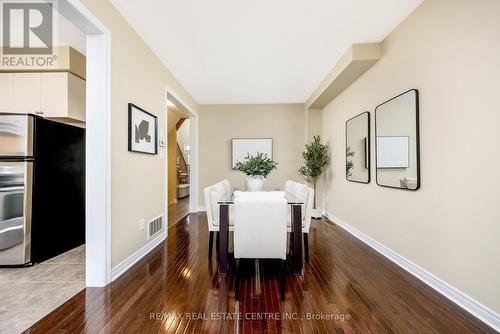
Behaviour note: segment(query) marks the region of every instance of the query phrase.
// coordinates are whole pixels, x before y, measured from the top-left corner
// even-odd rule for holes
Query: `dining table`
[[[291,214],[291,231],[292,236],[291,240],[292,246],[291,252],[292,270],[295,275],[303,275],[303,261],[302,238],[302,207],[305,203],[289,192],[285,192],[285,199],[287,200],[287,204],[291,206],[290,214]],[[220,235],[218,257],[218,272],[221,276],[227,274],[228,270],[228,250],[229,228],[229,207],[234,204],[234,195],[230,194],[227,198],[223,198],[217,202],[219,206],[220,213],[219,218],[219,233]]]

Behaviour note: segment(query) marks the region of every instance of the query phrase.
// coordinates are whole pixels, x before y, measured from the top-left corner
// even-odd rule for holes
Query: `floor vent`
[[[160,232],[163,228],[163,216],[160,216],[156,218],[148,222],[148,239],[153,237]]]

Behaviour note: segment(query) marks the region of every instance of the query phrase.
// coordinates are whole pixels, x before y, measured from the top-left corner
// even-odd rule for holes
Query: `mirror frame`
[[[371,181],[371,116],[369,111],[365,111],[350,118],[345,122],[345,147],[347,150],[348,136],[348,132],[347,128],[348,122],[356,118],[365,114],[367,114],[368,118],[367,127],[367,134],[368,146],[367,159],[368,179],[367,181],[363,181],[349,180],[347,176],[347,169],[345,172],[345,177],[347,181],[365,184],[369,184]],[[347,166],[347,154],[345,160]]]
[[[392,188],[395,189],[412,191],[416,191],[420,188],[421,184],[420,161],[420,136],[419,97],[419,93],[418,89],[410,89],[378,105],[375,109],[375,166],[376,180],[376,184],[382,187]],[[416,158],[417,180],[417,187],[414,189],[403,188],[387,185],[381,184],[378,182],[377,153],[377,109],[381,106],[399,97],[413,91],[415,94],[415,115],[416,145]]]

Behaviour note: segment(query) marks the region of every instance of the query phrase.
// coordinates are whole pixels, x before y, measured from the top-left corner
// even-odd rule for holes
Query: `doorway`
[[[168,221],[168,227],[172,226],[191,212],[196,212],[196,190],[197,179],[196,166],[197,158],[196,149],[197,143],[195,139],[197,129],[196,124],[197,120],[196,115],[191,108],[182,102],[172,91],[168,91],[167,96],[167,124],[166,128],[167,146],[167,191]]]

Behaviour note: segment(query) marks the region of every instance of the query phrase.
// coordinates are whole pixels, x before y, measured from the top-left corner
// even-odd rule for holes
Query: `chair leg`
[[[235,259],[235,300],[238,301],[239,301],[240,293],[240,261],[239,259]]]
[[[218,231],[214,232],[216,233],[216,251],[217,259],[219,259],[219,255],[220,241],[220,232]]]
[[[307,264],[309,261],[309,252],[308,237],[308,233],[303,233],[304,244],[305,260]]]
[[[209,234],[209,240],[208,253],[208,257],[211,261],[212,257],[213,241],[214,232],[212,231],[210,231]]]
[[[285,300],[285,296],[286,278],[286,262],[285,260],[281,260],[280,277],[280,295],[281,301],[284,301]]]

